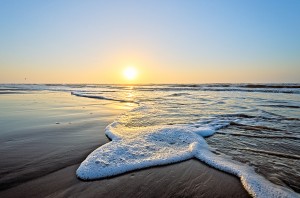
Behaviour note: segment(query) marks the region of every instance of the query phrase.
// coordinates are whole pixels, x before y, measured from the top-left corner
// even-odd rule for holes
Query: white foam
[[[96,95],[98,96],[94,95],[91,95],[89,94],[76,91],[77,92],[73,91],[72,90],[71,95],[73,95],[81,97],[93,98],[97,99],[110,100],[114,100],[112,99],[107,97]]]
[[[172,163],[188,159],[193,157],[195,149],[200,142],[205,146],[205,141],[193,133],[180,128],[171,127],[169,128],[154,129],[140,131],[141,136],[137,136],[133,138],[120,139],[120,137],[113,134],[109,129],[106,133],[112,140],[112,141],[93,151],[80,166],[77,171],[78,176],[83,179],[96,179],[115,175],[129,171],[152,166]]]
[[[98,95],[96,95],[92,93],[80,92],[76,91],[72,91],[71,94],[72,95],[74,95],[80,97],[90,98],[95,99],[106,100],[110,100],[120,102],[136,103],[137,103],[137,102],[129,100],[124,100],[111,98]]]
[[[214,154],[207,149],[198,149],[197,153],[196,153],[195,157],[209,165],[215,168],[228,173],[235,175],[239,177],[244,187],[248,192],[250,194],[254,197],[270,198],[273,197],[299,197],[299,194],[295,193],[295,192],[272,183],[256,173],[252,168],[239,163]]]
[[[91,153],[81,164],[76,172],[78,177],[85,180],[93,180],[113,176],[130,171],[148,167],[173,163],[189,159],[195,157],[213,167],[239,177],[246,190],[254,197],[298,197],[298,194],[288,189],[273,184],[257,174],[252,168],[226,158],[226,157],[213,154],[210,150],[203,137],[211,135],[217,130],[229,124],[229,121],[218,121],[207,123],[201,127],[199,122],[193,125],[161,126],[139,127],[125,127],[120,118],[119,121],[114,122],[107,127],[105,133],[112,141],[100,147]],[[145,107],[138,107],[133,111],[144,111]]]

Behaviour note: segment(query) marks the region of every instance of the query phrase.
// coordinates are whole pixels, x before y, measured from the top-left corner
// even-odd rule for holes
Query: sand
[[[102,101],[94,99],[80,98],[66,93],[48,92],[37,92],[29,94],[1,94],[0,99],[0,123],[2,129],[0,135],[0,197],[132,197],[250,197],[243,188],[238,178],[212,168],[197,160],[191,160],[171,165],[156,167],[135,171],[111,178],[89,182],[82,181],[76,178],[75,172],[82,160],[94,149],[109,141],[104,134],[104,128],[121,113],[130,109],[132,104],[121,103],[109,101]]]

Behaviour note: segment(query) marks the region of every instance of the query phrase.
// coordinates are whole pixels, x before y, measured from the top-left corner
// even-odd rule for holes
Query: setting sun
[[[123,73],[124,77],[128,80],[134,80],[136,78],[137,74],[137,70],[133,67],[127,67],[124,71]]]

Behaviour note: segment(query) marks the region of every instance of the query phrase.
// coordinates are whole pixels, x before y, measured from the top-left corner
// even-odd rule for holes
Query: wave
[[[0,91],[0,94],[26,94],[29,92],[19,91]]]
[[[276,93],[295,94],[300,94],[300,89],[255,89],[239,88],[233,87],[227,88],[222,87],[218,88],[214,87],[165,87],[163,88],[138,88],[138,90],[143,91],[206,91],[225,92],[250,92],[269,93]]]
[[[300,84],[291,84],[287,83],[283,84],[244,84],[240,84],[222,83],[214,83],[210,84],[178,84],[168,85],[171,87],[235,87],[252,88],[272,88],[281,89],[285,88],[294,89],[300,88]]]
[[[300,85],[298,84],[280,84],[282,85],[278,84],[246,84],[248,85],[244,85],[241,87],[254,88],[271,88],[284,89],[282,88],[295,89],[300,88]]]
[[[293,135],[295,136],[289,135],[264,135],[248,134],[241,133],[227,132],[217,132],[220,134],[229,135],[238,136],[242,136],[256,138],[272,138],[277,139],[275,138],[282,139],[282,138],[291,139],[300,140],[300,136],[298,135]]]
[[[270,107],[275,108],[273,107],[282,108],[300,108],[300,106],[294,105],[259,105],[261,106]]]
[[[170,84],[172,85],[148,86],[138,86],[134,88],[141,91],[216,91],[237,92],[250,92],[273,93],[277,93],[296,94],[300,94],[300,84]]]
[[[191,95],[188,93],[175,93],[167,96],[171,97],[175,97],[182,96]]]
[[[93,180],[118,175],[126,172],[149,167],[168,164],[178,162],[192,158],[196,158],[213,167],[239,177],[245,189],[254,197],[295,197],[299,195],[288,189],[275,185],[256,173],[253,168],[228,159],[224,156],[216,155],[211,151],[204,138],[211,135],[221,128],[228,126],[230,122],[223,120],[215,120],[207,123],[199,122],[188,125],[133,127],[126,127],[126,122],[127,116],[125,113],[125,118],[123,123],[122,116],[116,121],[106,127],[105,133],[112,141],[100,147],[91,153],[80,165],[76,172],[77,176],[84,180]],[[132,110],[133,113],[147,113],[148,107],[141,106]]]
[[[231,122],[230,125],[235,126],[237,126],[244,129],[251,130],[255,130],[260,131],[264,130],[271,131],[283,131],[280,129],[274,128],[263,126],[257,126],[242,124],[235,122]]]
[[[250,92],[273,93],[300,94],[300,84],[181,84],[159,85],[113,85],[102,84],[97,85],[75,84],[1,84],[1,87],[16,89],[37,90],[67,91],[77,91],[82,89],[91,88],[103,88],[119,90],[125,90],[132,89],[140,91],[215,91],[238,92]]]
[[[259,153],[263,153],[265,154],[277,156],[287,158],[298,159],[299,161],[300,157],[299,155],[291,154],[282,153],[278,152],[270,151],[255,149],[247,148],[236,148],[234,149],[249,151]]]
[[[71,95],[74,95],[80,97],[92,98],[93,99],[108,100],[120,102],[133,103],[139,104],[138,103],[134,101],[128,100],[115,99],[102,96],[96,95],[92,95],[88,93],[87,93],[71,92]]]

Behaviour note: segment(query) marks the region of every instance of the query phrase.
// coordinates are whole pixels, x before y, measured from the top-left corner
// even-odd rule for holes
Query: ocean
[[[83,97],[95,99],[100,103],[104,101],[113,101],[123,103],[129,106],[130,110],[123,113],[112,123],[106,127],[105,133],[112,141],[98,148],[83,161],[76,173],[79,178],[89,180],[107,177],[142,168],[178,162],[192,158],[195,158],[217,169],[230,173],[239,177],[244,187],[251,195],[259,197],[282,196],[299,196],[300,190],[300,84],[199,84],[137,85],[100,85],[37,84],[1,84],[0,89],[0,94],[28,93],[34,91],[59,92],[66,92],[71,94],[75,97]]]

